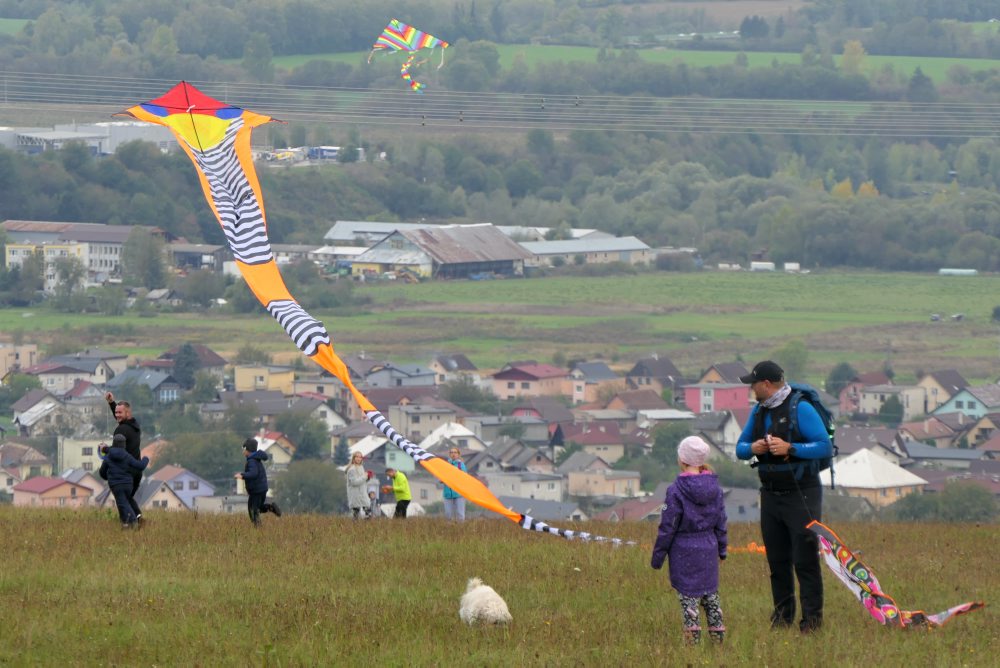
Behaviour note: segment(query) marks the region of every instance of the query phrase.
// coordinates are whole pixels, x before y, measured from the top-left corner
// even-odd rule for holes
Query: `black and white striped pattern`
[[[528,515],[522,515],[521,524],[522,528],[543,533],[547,533],[560,536],[569,540],[573,540],[577,539],[587,542],[591,541],[596,542],[610,542],[616,547],[624,545],[633,546],[637,544],[633,541],[624,541],[618,538],[612,538],[591,534],[587,532],[575,532],[571,530],[560,529],[549,525],[542,521],[536,520]]]
[[[322,323],[311,316],[296,302],[289,300],[274,300],[267,305],[268,312],[278,321],[295,344],[305,355],[310,356],[315,354],[319,345],[324,344],[330,344],[330,336]]]
[[[229,245],[236,259],[246,264],[263,264],[274,259],[266,232],[263,211],[237,158],[234,146],[236,135],[244,125],[242,119],[235,119],[229,126],[221,143],[205,152],[191,146],[194,159],[208,180],[213,201]]]
[[[419,462],[436,457],[397,432],[383,415],[378,411],[372,411],[367,413],[366,418],[389,439],[394,444],[412,458]]]

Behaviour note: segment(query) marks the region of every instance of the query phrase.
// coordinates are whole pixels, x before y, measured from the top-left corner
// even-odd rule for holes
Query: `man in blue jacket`
[[[814,407],[808,401],[797,401],[796,415],[790,416],[792,389],[785,381],[783,369],[773,361],[761,361],[740,381],[750,385],[757,402],[737,443],[736,456],[744,460],[755,458],[761,485],[761,530],[769,567],[773,602],[771,625],[775,628],[792,626],[796,609],[793,569],[798,579],[802,612],[799,628],[804,633],[815,631],[822,626],[823,589],[817,539],[805,527],[812,520],[821,520],[821,489],[818,461],[832,456],[832,444],[822,420]]]

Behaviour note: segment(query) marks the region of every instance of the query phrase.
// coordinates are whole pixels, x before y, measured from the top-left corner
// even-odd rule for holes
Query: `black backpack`
[[[789,419],[792,433],[798,433],[797,426],[797,409],[799,401],[804,400],[813,406],[822,421],[829,436],[832,448],[832,456],[809,461],[809,466],[813,473],[818,474],[818,472],[829,468],[831,472],[831,489],[834,489],[834,481],[833,460],[838,454],[838,449],[835,443],[835,431],[836,427],[833,420],[833,415],[823,403],[817,390],[813,386],[803,383],[788,383],[791,389],[789,408]]]

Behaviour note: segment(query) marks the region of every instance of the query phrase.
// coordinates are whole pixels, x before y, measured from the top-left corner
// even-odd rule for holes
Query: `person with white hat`
[[[699,604],[705,609],[709,634],[713,641],[722,643],[725,631],[719,594],[719,561],[725,560],[727,551],[727,521],[723,500],[723,494],[716,475],[706,463],[709,453],[709,445],[700,437],[692,436],[682,440],[678,447],[678,464],[681,471],[676,480],[668,488],[651,562],[652,569],[660,569],[669,554],[670,585],[677,591],[682,611],[685,641],[696,645],[701,639]]]

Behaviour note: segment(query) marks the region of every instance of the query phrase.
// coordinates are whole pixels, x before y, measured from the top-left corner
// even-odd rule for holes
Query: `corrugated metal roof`
[[[465,226],[449,226],[411,230],[397,232],[422,249],[439,264],[451,264],[502,261],[531,259],[531,254],[491,224]]]
[[[649,246],[634,236],[626,237],[590,238],[556,241],[525,242],[520,245],[534,255],[607,252],[615,252],[651,250]]]

